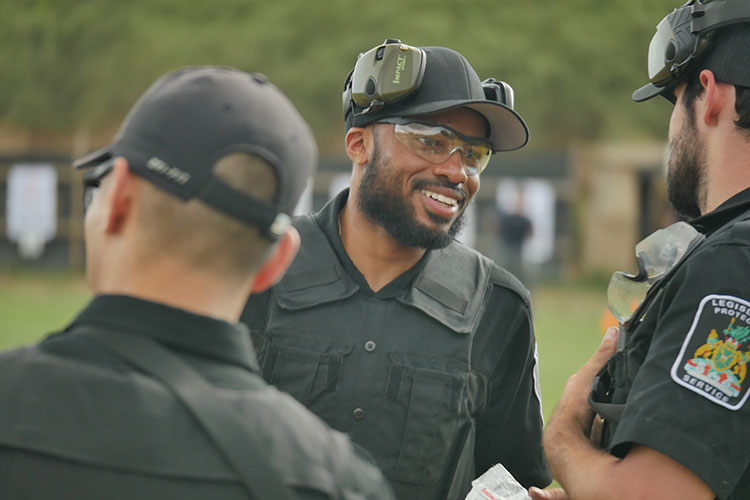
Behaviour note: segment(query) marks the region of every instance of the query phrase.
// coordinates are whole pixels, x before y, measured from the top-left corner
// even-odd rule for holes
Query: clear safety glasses
[[[685,222],[678,222],[666,228],[658,230],[644,239],[636,245],[635,250],[638,267],[638,274],[634,275],[620,271],[614,273],[610,281],[607,292],[609,309],[620,324],[624,324],[630,319],[637,308],[644,299],[650,287],[658,281],[682,259],[689,250],[705,237],[692,226]]]
[[[489,142],[478,138],[468,137],[453,129],[444,125],[429,121],[400,118],[389,118],[378,121],[382,123],[394,123],[394,133],[397,139],[423,159],[435,164],[440,164],[448,160],[453,153],[460,152],[462,164],[467,171],[469,175],[477,175],[485,169],[491,157],[493,149]]]

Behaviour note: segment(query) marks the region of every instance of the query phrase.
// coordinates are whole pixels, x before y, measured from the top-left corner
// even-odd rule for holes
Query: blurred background
[[[444,45],[464,53],[482,79],[492,76],[510,83],[515,88],[516,108],[530,125],[531,143],[522,151],[496,155],[482,177],[482,184],[461,239],[511,269],[533,292],[546,414],[552,410],[566,378],[588,358],[607,323],[605,285],[612,270],[634,268],[634,246],[643,236],[675,220],[665,201],[664,175],[665,141],[671,106],[661,98],[636,106],[629,95],[646,81],[646,53],[657,22],[677,5],[676,0],[524,0],[409,1],[285,0],[222,0],[211,2],[188,0],[2,0],[0,10],[0,350],[31,342],[68,322],[89,298],[82,275],[84,257],[80,175],[70,169],[71,160],[108,143],[134,100],[160,75],[185,65],[217,64],[265,74],[288,95],[314,128],[321,152],[319,172],[297,211],[315,210],[348,181],[350,166],[343,152],[342,83],[358,55],[391,36],[411,45]]]

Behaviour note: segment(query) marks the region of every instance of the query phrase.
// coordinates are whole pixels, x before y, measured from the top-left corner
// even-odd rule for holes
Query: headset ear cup
[[[677,50],[673,39],[667,45],[665,49],[665,63],[673,63],[675,60],[677,54]]]
[[[405,45],[396,39],[386,39],[384,43],[361,54],[347,80],[343,102],[345,118],[349,112],[357,116],[373,112],[404,99],[416,91],[421,84],[426,65],[426,54],[422,49]]]
[[[514,110],[514,92],[512,87],[506,82],[497,80],[494,78],[488,78],[483,81],[482,84],[486,100],[498,102],[505,105]]]
[[[364,92],[368,97],[375,97],[377,94],[377,83],[374,77],[370,76],[367,81],[365,85]]]

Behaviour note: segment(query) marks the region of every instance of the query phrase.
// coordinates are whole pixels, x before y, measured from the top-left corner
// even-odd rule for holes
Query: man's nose
[[[461,147],[455,147],[449,154],[447,159],[436,167],[435,170],[436,175],[441,175],[446,177],[452,184],[465,184],[468,179],[467,171],[463,163],[463,151]]]

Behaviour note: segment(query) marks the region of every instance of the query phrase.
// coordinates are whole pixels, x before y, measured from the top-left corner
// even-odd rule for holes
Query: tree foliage
[[[516,107],[529,122],[535,147],[549,147],[579,140],[664,136],[668,114],[666,104],[633,104],[629,94],[646,81],[646,51],[657,21],[678,4],[673,0],[526,0],[522,2],[506,0],[432,0],[359,2],[348,0],[218,0],[210,3],[191,0],[10,0],[0,3],[0,121],[19,129],[52,129],[62,131],[83,127],[94,129],[118,122],[140,93],[159,75],[187,64],[216,64],[263,72],[288,94],[314,127],[324,147],[342,134],[341,87],[358,54],[389,37],[397,37],[410,44],[450,46],[465,54],[482,78],[493,76],[510,82],[516,90]]]

